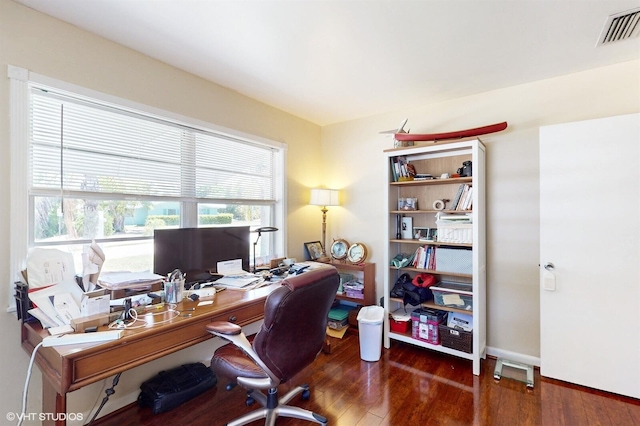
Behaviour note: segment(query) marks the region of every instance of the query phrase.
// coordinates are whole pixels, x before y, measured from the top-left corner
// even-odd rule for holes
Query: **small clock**
[[[347,258],[350,263],[355,264],[363,263],[367,256],[367,250],[363,243],[355,243],[348,248],[347,254]]]
[[[334,239],[330,249],[330,254],[333,259],[338,260],[342,260],[346,258],[349,247],[349,243],[343,239]]]

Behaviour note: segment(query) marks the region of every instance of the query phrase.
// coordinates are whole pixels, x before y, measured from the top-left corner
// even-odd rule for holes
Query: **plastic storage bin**
[[[390,314],[389,322],[390,320],[390,330],[393,332],[405,334],[409,332],[411,324],[411,312],[406,312],[404,308],[401,308]]]
[[[427,342],[436,345],[440,344],[439,329],[439,324],[446,320],[447,312],[433,309],[417,309],[411,313],[412,323],[412,337],[415,339]]]
[[[365,361],[377,361],[381,358],[382,340],[382,328],[384,317],[384,308],[377,306],[366,306],[359,310],[357,318],[358,322],[360,345],[360,351],[361,359]]]
[[[468,283],[463,283],[443,281],[436,286],[432,286],[431,288],[434,298],[434,303],[441,306],[457,308],[471,311],[473,307],[473,299],[472,284]]]

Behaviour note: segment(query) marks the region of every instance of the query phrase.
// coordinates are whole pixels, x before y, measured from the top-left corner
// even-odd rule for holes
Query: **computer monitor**
[[[230,226],[227,227],[187,228],[169,229],[159,229],[154,231],[154,272],[165,276],[176,268],[187,274],[187,281],[198,279],[206,276],[208,272],[217,272],[217,263],[223,261],[241,259],[243,269],[249,272],[250,244],[250,226]]]

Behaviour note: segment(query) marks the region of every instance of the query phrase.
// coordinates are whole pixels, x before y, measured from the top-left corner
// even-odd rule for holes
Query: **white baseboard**
[[[529,365],[532,365],[536,367],[540,367],[540,358],[528,355],[496,348],[487,347],[486,354],[498,358],[503,358],[509,360],[518,362]]]

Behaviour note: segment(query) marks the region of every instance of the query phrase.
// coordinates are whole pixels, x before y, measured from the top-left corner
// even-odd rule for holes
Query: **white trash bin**
[[[357,316],[359,332],[360,348],[361,359],[365,361],[377,361],[381,358],[382,338],[382,331],[384,316],[384,308],[379,306],[366,306],[361,308]]]

